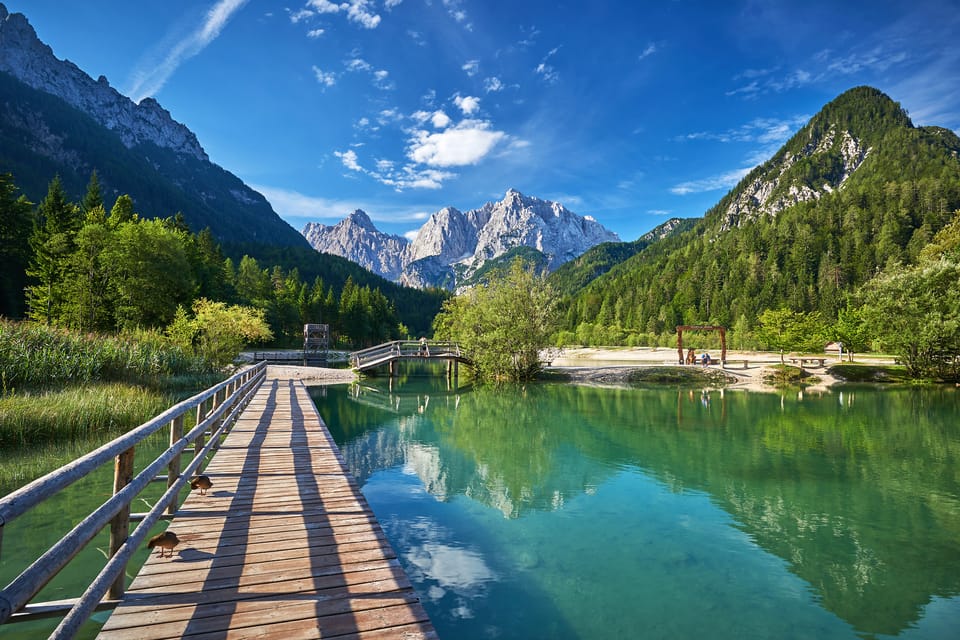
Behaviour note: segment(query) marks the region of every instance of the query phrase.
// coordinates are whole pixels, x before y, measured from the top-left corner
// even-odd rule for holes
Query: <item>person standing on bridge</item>
[[[425,357],[429,355],[427,345],[427,341],[425,337],[421,337],[420,340],[419,350],[419,354],[421,357]]]

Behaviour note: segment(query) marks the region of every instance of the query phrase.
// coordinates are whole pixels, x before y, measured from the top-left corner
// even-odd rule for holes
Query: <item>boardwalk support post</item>
[[[110,532],[110,545],[109,556],[114,557],[129,536],[130,506],[128,502],[111,521]],[[115,496],[133,480],[135,447],[131,447],[116,457],[113,492]],[[112,599],[118,599],[123,596],[125,589],[125,572],[122,572],[110,588],[108,596]]]
[[[171,448],[179,440],[183,437],[184,421],[184,415],[181,414],[171,421],[170,444]],[[177,454],[168,466],[168,472],[167,485],[168,489],[175,484],[180,475],[181,469],[181,454]],[[171,515],[175,514],[177,507],[177,501],[173,501],[167,508],[167,513]]]

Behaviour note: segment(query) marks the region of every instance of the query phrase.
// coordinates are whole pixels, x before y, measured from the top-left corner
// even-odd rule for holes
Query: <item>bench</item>
[[[792,357],[788,360],[793,364],[799,364],[801,368],[805,365],[824,367],[825,366],[826,358],[812,357],[802,357],[800,358]]]
[[[735,363],[742,363],[742,368],[744,369],[748,368],[748,362],[745,358],[744,360],[727,360],[722,363],[724,368],[732,368],[731,365]]]

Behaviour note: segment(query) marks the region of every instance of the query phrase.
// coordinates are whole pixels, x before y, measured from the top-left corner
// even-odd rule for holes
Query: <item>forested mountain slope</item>
[[[694,227],[699,220],[695,218],[686,219],[672,218],[632,242],[607,242],[593,247],[580,256],[562,265],[548,276],[549,283],[562,295],[572,296],[589,284],[593,280],[609,271],[614,267],[656,243],[674,235],[682,233]]]
[[[732,326],[738,320],[750,326],[764,309],[785,307],[798,311],[820,311],[826,319],[834,319],[846,295],[889,264],[914,262],[933,234],[946,224],[960,204],[960,139],[951,131],[936,127],[915,128],[899,105],[876,89],[858,86],[829,103],[767,162],[752,171],[689,231],[635,255],[565,300],[565,329],[580,336],[600,330],[620,341],[635,333],[669,333],[677,324],[707,322]]]

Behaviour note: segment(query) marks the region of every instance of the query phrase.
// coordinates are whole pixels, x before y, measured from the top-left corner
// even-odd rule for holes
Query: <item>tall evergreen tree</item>
[[[91,175],[84,198],[81,204],[81,208],[84,213],[88,213],[99,207],[100,208],[104,207],[99,180],[95,169]]]
[[[33,254],[27,274],[36,280],[36,284],[28,286],[27,295],[30,317],[51,324],[60,312],[63,301],[63,281],[68,268],[68,260],[75,247],[75,237],[81,225],[81,218],[78,208],[68,200],[60,179],[57,175],[49,185],[47,195],[38,207],[33,232],[30,238],[30,244]]]
[[[0,271],[0,316],[19,317],[24,313],[24,300],[23,291],[26,284],[26,271],[30,254],[28,242],[32,227],[32,206],[23,195],[17,195],[18,190],[14,183],[12,174],[0,174],[0,263],[4,266]]]

